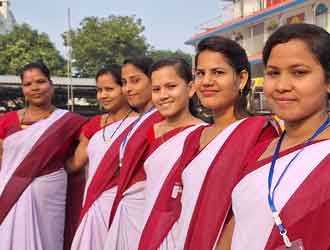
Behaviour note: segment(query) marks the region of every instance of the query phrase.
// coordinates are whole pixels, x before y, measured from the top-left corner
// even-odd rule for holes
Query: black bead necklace
[[[108,120],[110,116],[110,114],[107,114],[107,116],[105,120],[102,132],[102,137],[104,142],[110,144],[112,140],[113,137],[116,133],[123,123],[128,117],[132,111],[132,109],[130,109],[125,116],[121,121],[118,126],[117,126],[115,130],[111,135],[109,139],[106,139],[106,138],[105,134]]]

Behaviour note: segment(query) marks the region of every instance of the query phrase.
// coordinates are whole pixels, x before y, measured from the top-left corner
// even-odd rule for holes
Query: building
[[[272,32],[274,32],[279,26],[290,23],[297,23],[304,22],[318,25],[330,31],[330,15],[329,10],[330,4],[330,0],[234,0],[231,8],[227,10],[226,16],[232,16],[233,18],[217,25],[211,26],[205,28],[205,23],[203,26],[204,30],[196,34],[185,43],[191,45],[196,46],[201,39],[211,36],[220,35],[233,39],[242,45],[246,50],[252,66],[252,77],[254,78],[250,102],[250,104],[255,112],[267,112],[267,108],[262,92],[263,75],[264,69],[261,58],[262,50],[265,42]]]
[[[13,14],[10,10],[10,4],[9,0],[0,0],[0,35],[3,34],[10,32],[15,24],[16,24],[16,21]]]

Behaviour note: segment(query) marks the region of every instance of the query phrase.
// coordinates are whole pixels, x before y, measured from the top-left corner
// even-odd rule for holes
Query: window
[[[318,4],[315,10],[315,24],[324,28],[327,28],[328,24],[328,9],[325,4],[321,3],[319,4]]]
[[[268,106],[262,87],[257,87],[252,91],[251,106],[252,110],[251,111],[256,114],[268,114],[270,113],[270,109]]]

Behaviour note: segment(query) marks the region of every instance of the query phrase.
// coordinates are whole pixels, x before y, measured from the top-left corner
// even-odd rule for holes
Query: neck
[[[165,121],[164,121],[168,127],[175,128],[179,127],[184,126],[191,121],[193,117],[192,116],[190,112],[188,107],[185,108],[185,109],[170,117],[166,117]]]
[[[123,106],[119,109],[115,111],[109,111],[109,117],[112,119],[110,120],[116,121],[120,120],[127,116],[128,114],[131,110],[132,109],[128,106],[130,105],[125,105]]]
[[[27,108],[30,112],[35,113],[42,113],[51,111],[53,107],[51,103],[47,103],[49,104],[40,105],[40,106],[33,105],[29,105],[26,109],[27,111]]]
[[[285,122],[286,137],[288,141],[299,142],[305,141],[312,136],[315,131],[324,123],[328,116],[326,112],[325,111],[321,111],[311,116],[301,120],[297,121],[289,121]]]
[[[215,110],[213,111],[214,127],[223,129],[224,128],[228,126],[239,119],[235,116],[234,108],[232,105],[229,109],[221,110]]]
[[[150,109],[153,105],[152,101],[150,100],[146,105],[140,108],[138,108],[139,115],[140,113],[142,115],[143,114]]]

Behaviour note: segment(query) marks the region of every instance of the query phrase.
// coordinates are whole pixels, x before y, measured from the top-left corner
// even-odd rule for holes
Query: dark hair
[[[125,59],[123,63],[123,66],[127,64],[131,64],[140,70],[146,75],[148,76],[150,66],[153,64],[153,60],[152,58],[143,56],[144,57],[137,57]]]
[[[108,74],[112,76],[117,84],[121,86],[122,86],[121,75],[121,66],[118,64],[113,64],[108,66],[107,66],[99,70],[96,75],[95,80],[97,81],[100,76]]]
[[[271,52],[274,47],[279,44],[286,43],[293,39],[297,39],[301,40],[306,43],[307,46],[317,59],[321,65],[324,71],[326,81],[330,81],[330,55],[329,51],[330,45],[330,35],[327,31],[320,27],[312,24],[301,23],[299,24],[290,24],[282,26],[273,33],[268,39],[264,47],[263,52],[263,61],[266,66]]]
[[[215,36],[206,38],[199,42],[197,49],[197,53],[195,57],[195,62],[197,66],[198,62],[198,58],[200,54],[204,51],[209,50],[215,52],[221,53],[225,57],[227,61],[235,71],[239,75],[243,70],[247,71],[248,75],[248,79],[246,84],[241,92],[239,97],[234,106],[236,115],[241,116],[246,116],[250,114],[247,109],[248,97],[247,97],[250,90],[251,84],[251,75],[250,64],[245,50],[236,42],[230,39],[223,37],[219,36]]]
[[[50,72],[48,68],[43,62],[39,61],[38,62],[34,62],[27,64],[21,69],[20,76],[21,81],[23,81],[24,73],[33,69],[37,69],[41,71],[44,76],[48,79],[51,84],[52,84],[52,82],[50,78]]]
[[[176,58],[172,57],[174,58],[169,58],[161,59],[156,62],[150,67],[149,74],[150,78],[153,72],[158,70],[164,67],[166,67],[170,66],[174,68],[178,76],[184,80],[188,83],[190,83],[191,82],[193,78],[191,65],[181,58]]]

